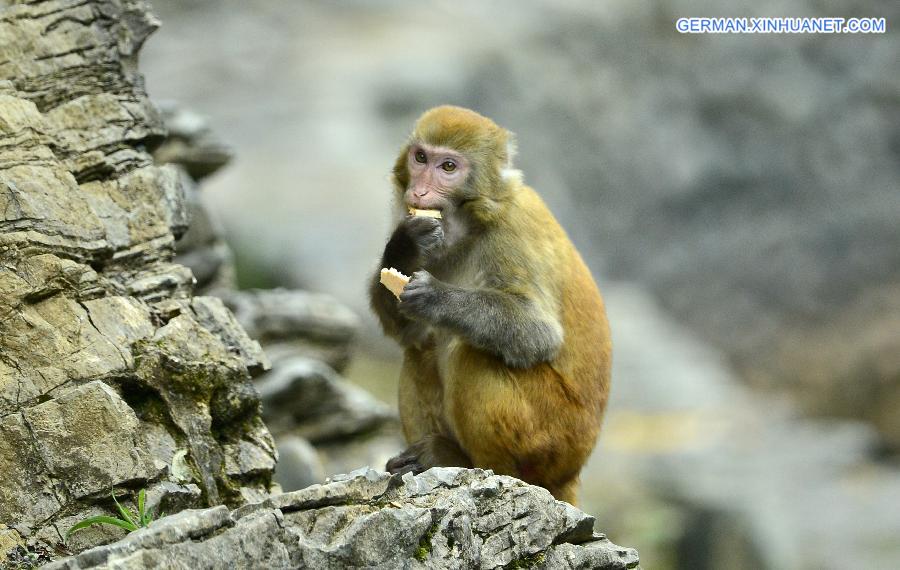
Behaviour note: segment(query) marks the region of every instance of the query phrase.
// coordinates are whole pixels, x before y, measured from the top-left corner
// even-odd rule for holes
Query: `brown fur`
[[[583,260],[538,195],[515,177],[502,178],[500,170],[508,166],[510,134],[489,120],[467,109],[440,107],[425,113],[417,124],[412,139],[461,151],[475,165],[461,193],[458,214],[465,222],[470,236],[427,269],[446,283],[463,287],[488,287],[531,300],[536,311],[561,325],[564,339],[554,359],[526,368],[512,368],[496,355],[474,348],[458,336],[435,328],[422,343],[406,346],[400,382],[399,404],[404,433],[425,468],[432,462],[487,468],[545,487],[559,499],[575,504],[580,471],[595,444],[610,388],[611,340],[601,296]],[[405,146],[394,168],[395,185],[400,197],[409,183]],[[373,305],[386,325],[398,319],[386,315],[373,298]],[[442,453],[438,448],[448,441],[462,450]],[[385,327],[389,334],[397,334],[394,325]]]

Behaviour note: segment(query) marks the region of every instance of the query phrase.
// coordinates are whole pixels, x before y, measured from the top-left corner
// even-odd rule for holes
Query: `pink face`
[[[422,143],[415,143],[410,146],[407,161],[411,181],[405,193],[405,200],[408,205],[420,209],[434,209],[443,210],[452,204],[451,197],[466,180],[470,166],[469,161],[458,152],[448,148],[436,147]]]

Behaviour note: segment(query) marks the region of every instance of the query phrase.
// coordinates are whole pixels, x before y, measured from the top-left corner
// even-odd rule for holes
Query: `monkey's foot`
[[[414,448],[410,448],[392,458],[386,463],[386,470],[392,474],[403,474],[408,473],[417,474],[427,470],[419,461],[419,453]]]

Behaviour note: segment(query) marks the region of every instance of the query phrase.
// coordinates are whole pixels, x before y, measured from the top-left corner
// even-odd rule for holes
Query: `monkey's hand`
[[[444,231],[440,220],[434,218],[421,216],[408,216],[400,223],[411,240],[415,245],[420,255],[423,259],[429,259],[442,250],[444,245]]]
[[[442,290],[446,286],[425,270],[421,270],[413,273],[410,280],[401,293],[398,308],[401,314],[414,319],[432,321],[436,318]]]
[[[412,444],[404,451],[390,459],[386,465],[386,470],[393,474],[403,474],[409,472],[415,474],[420,473],[434,466],[455,466],[472,468],[472,461],[455,440],[439,434],[431,434]]]
[[[414,446],[391,458],[387,463],[385,469],[392,474],[401,474],[410,473],[417,474],[424,471],[428,468],[421,464],[419,458],[420,452]]]

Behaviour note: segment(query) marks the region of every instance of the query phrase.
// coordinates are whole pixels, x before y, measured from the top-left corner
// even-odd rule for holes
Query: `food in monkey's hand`
[[[390,268],[382,268],[380,275],[380,282],[398,298],[406,285],[409,283],[410,278],[392,267]]]
[[[442,219],[442,215],[440,210],[432,209],[418,209],[411,207],[408,208],[410,215],[417,216],[429,217],[438,219]]]

